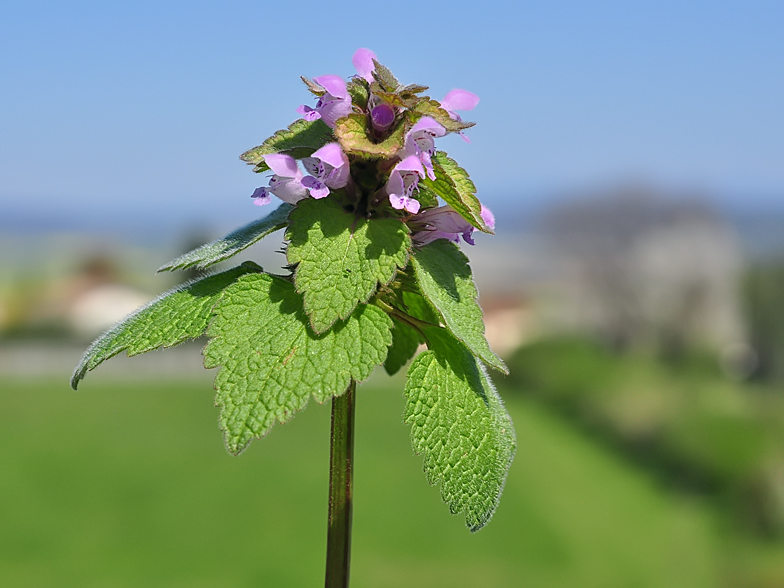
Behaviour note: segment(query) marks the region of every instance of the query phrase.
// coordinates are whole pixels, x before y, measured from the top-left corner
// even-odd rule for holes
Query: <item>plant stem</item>
[[[352,380],[346,392],[332,400],[329,501],[326,573],[325,588],[347,588],[349,583],[353,488],[353,456],[355,400],[356,382]]]

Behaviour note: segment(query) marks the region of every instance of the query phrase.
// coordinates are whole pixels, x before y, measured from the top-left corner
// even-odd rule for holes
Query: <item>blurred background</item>
[[[262,182],[237,157],[295,119],[297,105],[311,101],[298,75],[352,74],[351,54],[367,46],[404,82],[428,84],[435,99],[458,86],[480,94],[467,144],[452,136],[438,142],[472,174],[482,200],[496,213],[498,234],[466,247],[480,289],[491,345],[507,359],[512,375],[494,378],[516,424],[519,448],[499,509],[490,525],[474,536],[440,502],[437,489],[428,487],[402,421],[404,377],[377,373],[359,391],[353,573],[356,586],[784,587],[784,34],[782,2],[524,2],[356,4],[352,3],[168,2],[4,2],[0,8],[0,430],[0,583],[4,586],[306,586],[322,582],[326,529],[329,407],[315,404],[234,459],[223,450],[209,373],[201,368],[200,342],[131,359],[113,358],[72,392],[67,379],[87,344],[117,319],[191,275],[155,274],[155,269],[179,254],[269,212],[253,207],[249,195]],[[274,271],[284,263],[274,234],[242,256]]]

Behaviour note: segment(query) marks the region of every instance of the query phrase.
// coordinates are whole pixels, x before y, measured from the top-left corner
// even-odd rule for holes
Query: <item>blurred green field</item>
[[[285,426],[278,426],[239,457],[231,457],[223,448],[210,380],[154,382],[150,380],[116,381],[99,377],[88,378],[77,393],[70,390],[66,381],[4,381],[0,395],[0,587],[187,587],[322,586],[326,530],[329,407],[314,403]],[[735,560],[727,560],[728,548],[709,505],[666,490],[651,474],[634,466],[533,401],[502,391],[517,428],[519,449],[499,509],[490,524],[476,535],[469,534],[460,516],[451,516],[421,472],[421,458],[413,456],[401,417],[403,379],[380,376],[359,387],[356,444],[356,472],[352,585],[359,587],[519,587],[691,587],[733,585]],[[743,547],[732,546],[733,557],[743,558]],[[760,556],[774,562],[779,550]]]

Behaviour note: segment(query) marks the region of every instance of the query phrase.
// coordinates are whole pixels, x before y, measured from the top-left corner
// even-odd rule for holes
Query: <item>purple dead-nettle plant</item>
[[[229,451],[236,454],[305,407],[311,397],[332,404],[327,586],[347,586],[350,545],[355,386],[381,364],[391,376],[408,364],[404,414],[415,453],[423,455],[428,482],[440,485],[441,495],[452,513],[463,512],[468,527],[475,532],[489,521],[497,505],[515,450],[515,430],[487,373],[487,367],[506,373],[505,363],[489,348],[469,262],[457,245],[462,241],[474,245],[473,232],[493,233],[495,221],[491,212],[479,202],[469,174],[435,144],[443,136],[473,127],[455,112],[474,109],[480,98],[465,90],[452,90],[440,102],[425,95],[427,86],[401,84],[370,50],[359,49],[352,58],[358,74],[346,80],[333,74],[303,80],[317,102],[297,108],[302,117],[240,157],[257,172],[271,175],[251,196],[256,205],[270,205],[275,197],[283,202],[265,217],[163,265],[160,271],[209,267],[231,257],[279,229],[284,229],[286,263],[282,273],[268,272],[251,262],[183,284],[136,311],[93,343],[72,375],[74,389],[89,370],[122,351],[133,355],[206,335],[205,368],[217,368],[215,386],[220,425]]]

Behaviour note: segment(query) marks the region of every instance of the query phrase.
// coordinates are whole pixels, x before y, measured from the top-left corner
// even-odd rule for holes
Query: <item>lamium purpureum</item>
[[[270,205],[275,197],[283,202],[265,217],[175,259],[158,270],[204,269],[229,258],[284,227],[287,264],[281,274],[268,272],[251,262],[181,285],[133,313],[92,344],[73,373],[72,387],[102,362],[124,350],[130,356],[205,335],[204,367],[219,368],[215,379],[216,401],[227,448],[234,455],[306,406],[311,396],[319,402],[333,401],[327,577],[327,586],[347,586],[351,520],[354,389],[380,364],[391,376],[409,362],[403,421],[410,426],[414,452],[422,454],[428,482],[440,485],[441,495],[452,513],[463,513],[468,527],[475,532],[488,522],[496,508],[515,449],[514,427],[485,369],[508,370],[485,340],[483,317],[468,261],[457,246],[461,239],[473,246],[473,231],[494,232],[494,216],[477,200],[475,186],[461,167],[436,146],[436,139],[450,133],[462,133],[474,124],[463,121],[456,111],[474,109],[479,99],[471,92],[453,89],[439,102],[423,94],[428,87],[402,84],[366,49],[359,49],[352,60],[359,74],[346,80],[332,74],[304,80],[316,103],[297,108],[302,117],[241,156],[258,173],[271,172],[266,184],[251,194],[255,205]]]

